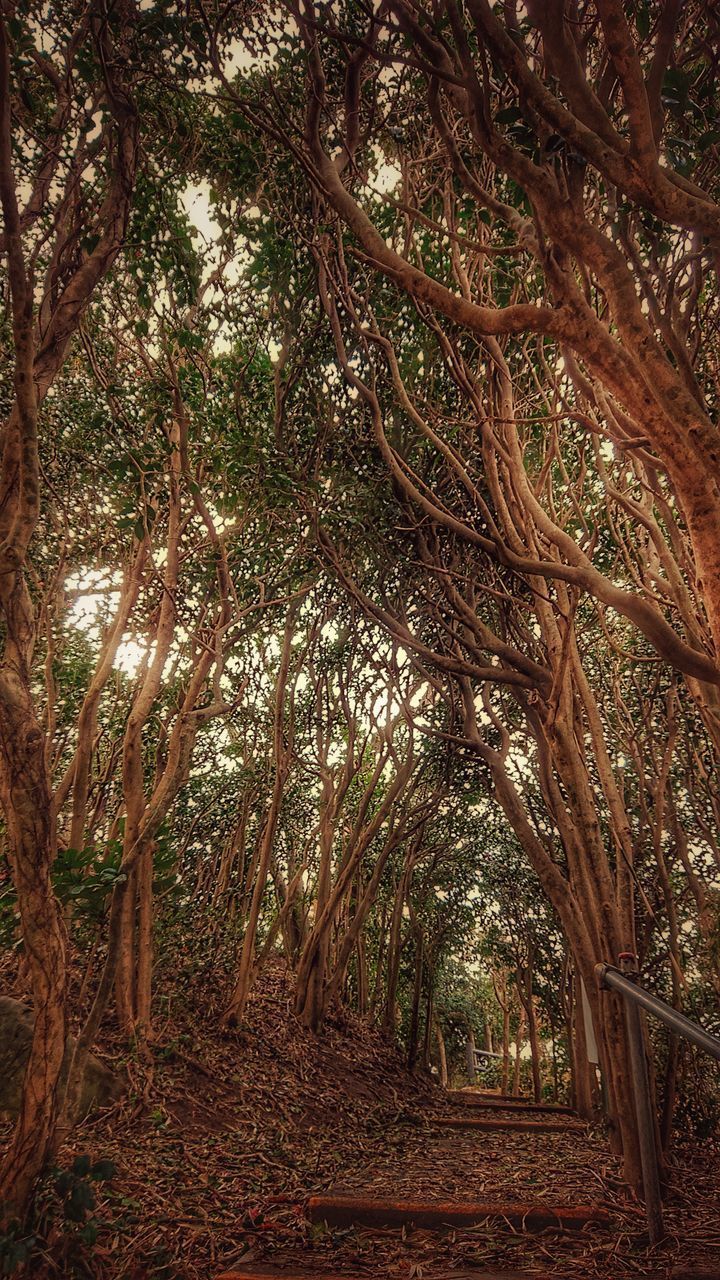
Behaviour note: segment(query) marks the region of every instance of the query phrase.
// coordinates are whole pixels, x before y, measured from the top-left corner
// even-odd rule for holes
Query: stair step
[[[240,1265],[231,1271],[227,1271],[215,1277],[215,1280],[368,1280],[368,1276],[362,1277],[334,1272],[318,1271],[314,1269],[308,1269],[307,1265],[299,1268],[292,1264],[288,1266],[247,1265],[247,1267]],[[529,1276],[524,1280],[545,1280],[545,1277],[535,1277]],[[483,1276],[478,1276],[474,1280],[484,1280]],[[506,1280],[503,1276],[497,1280]]]
[[[709,1266],[699,1265],[695,1267],[681,1264],[673,1268],[670,1274],[670,1280],[720,1280],[720,1260],[713,1266]]]
[[[293,1264],[283,1265],[238,1264],[236,1268],[216,1276],[213,1280],[386,1280],[378,1273],[370,1278],[367,1273],[361,1276],[345,1273],[318,1271],[310,1263],[299,1267]],[[557,1274],[553,1277],[547,1273],[528,1270],[518,1271],[498,1270],[480,1272],[474,1269],[470,1271],[452,1270],[452,1280],[557,1280]],[[720,1267],[714,1270],[703,1268],[696,1270],[682,1268],[671,1271],[671,1280],[720,1280]],[[643,1280],[667,1280],[667,1274],[651,1273],[643,1275]]]
[[[215,1280],[371,1280],[366,1273],[363,1277],[346,1273],[328,1272],[320,1272],[307,1266],[299,1268],[292,1264],[287,1266],[250,1265],[221,1273]],[[472,1271],[452,1271],[453,1280],[554,1280],[549,1274],[533,1271],[506,1271],[479,1272],[473,1269]],[[642,1280],[653,1280],[652,1276]],[[381,1280],[378,1273],[377,1280]]]
[[[609,1223],[609,1215],[606,1210],[592,1206],[562,1206],[493,1202],[447,1202],[377,1199],[351,1195],[321,1195],[310,1197],[307,1213],[311,1221],[336,1226],[364,1225],[374,1227],[414,1225],[431,1229],[440,1229],[476,1225],[488,1219],[506,1221],[508,1225],[530,1231],[539,1231],[546,1228],[581,1229],[588,1225],[604,1225]]]
[[[486,1099],[507,1101],[517,1103],[525,1103],[533,1101],[529,1096],[522,1094],[510,1094],[472,1088],[458,1090],[450,1091],[456,1093],[471,1094],[476,1097]]]
[[[502,1110],[514,1113],[526,1112],[531,1113],[543,1112],[573,1116],[577,1114],[572,1107],[551,1103],[522,1102],[515,1099],[511,1102],[492,1097],[458,1091],[450,1091],[447,1095],[450,1101],[456,1104],[477,1108],[495,1110]]]
[[[551,1119],[488,1119],[472,1117],[443,1117],[432,1119],[433,1124],[441,1127],[465,1130],[474,1130],[486,1132],[552,1133],[566,1134],[576,1132],[584,1132],[586,1126],[571,1119],[558,1121]]]
[[[360,1278],[347,1275],[342,1276],[335,1272],[320,1272],[316,1270],[300,1269],[292,1265],[288,1267],[249,1265],[247,1267],[239,1266],[233,1270],[224,1272],[220,1275],[216,1276],[214,1280],[360,1280]]]

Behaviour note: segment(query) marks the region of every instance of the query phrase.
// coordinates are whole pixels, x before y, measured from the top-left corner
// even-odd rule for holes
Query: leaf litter
[[[321,1037],[306,1031],[293,1015],[291,981],[280,962],[267,968],[250,1003],[246,1025],[240,1031],[219,1032],[220,995],[198,990],[182,1010],[177,1005],[154,1050],[154,1067],[144,1081],[137,1062],[130,1071],[133,1087],[123,1102],[79,1126],[59,1161],[66,1165],[78,1152],[113,1160],[118,1176],[98,1197],[99,1234],[85,1273],[97,1280],[207,1280],[240,1262],[271,1264],[393,1280],[455,1280],[493,1269],[577,1280],[627,1280],[631,1277],[669,1277],[679,1264],[720,1265],[720,1176],[717,1141],[678,1145],[673,1154],[666,1210],[667,1240],[649,1249],[641,1206],[622,1181],[620,1166],[601,1127],[557,1133],[486,1132],[438,1127],[433,1117],[459,1114],[429,1077],[408,1074],[398,1050],[350,1013],[329,1022]],[[338,1229],[308,1223],[304,1209],[308,1196],[332,1190],[374,1197],[602,1206],[611,1213],[610,1225],[569,1233],[550,1230],[531,1235],[497,1222],[441,1233],[411,1229]],[[31,1273],[41,1279],[67,1275],[59,1232]],[[119,1065],[123,1047],[108,1034],[97,1049]]]

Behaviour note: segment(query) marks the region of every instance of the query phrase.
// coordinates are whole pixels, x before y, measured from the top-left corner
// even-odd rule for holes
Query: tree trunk
[[[588,1059],[588,1049],[583,1006],[579,994],[579,981],[576,976],[575,985],[576,996],[572,1013],[571,1036],[570,1044],[574,1066],[575,1098],[575,1106],[578,1113],[583,1119],[590,1120],[594,1112],[594,1099],[591,1079],[594,1069]]]
[[[672,1033],[669,1037],[667,1062],[664,1081],[663,1102],[660,1120],[660,1139],[663,1153],[668,1153],[672,1140],[674,1115],[677,1098],[678,1073],[681,1047],[680,1038]]]
[[[26,583],[25,566],[40,513],[40,470],[38,440],[38,406],[63,365],[69,344],[97,285],[111,267],[123,242],[134,184],[137,147],[137,119],[129,87],[118,82],[119,68],[130,64],[116,55],[135,16],[131,6],[119,6],[113,28],[90,19],[88,37],[102,43],[104,80],[103,109],[109,112],[103,135],[107,151],[97,155],[98,171],[107,172],[107,185],[99,208],[83,207],[78,216],[97,227],[94,247],[81,256],[75,269],[70,261],[46,296],[41,348],[34,302],[34,252],[26,259],[13,165],[12,128],[13,75],[5,20],[0,21],[0,194],[14,349],[13,405],[3,429],[0,474],[0,611],[5,631],[0,673],[0,796],[6,824],[8,860],[17,895],[25,956],[30,974],[35,1020],[18,1121],[0,1175],[0,1198],[4,1216],[23,1216],[36,1178],[54,1147],[58,1109],[58,1084],[66,1040],[66,938],[62,913],[51,882],[56,840],[45,737],[33,703],[32,666],[36,635],[35,608]],[[81,227],[68,208],[55,228],[69,244]],[[68,93],[73,77],[72,54],[66,66]]]
[[[556,1029],[552,1017],[550,1017],[551,1047],[552,1076],[553,1082],[553,1100],[556,1104],[559,1099],[559,1092],[558,1069],[556,1046]]]
[[[115,1003],[120,1026],[126,1036],[131,1036],[135,1027],[136,1000],[135,969],[134,965],[137,892],[137,870],[133,869],[129,874],[121,911],[120,942],[115,979]]]
[[[33,713],[30,691],[20,672],[6,666],[0,673],[0,794],[7,825],[7,855],[18,898],[24,952],[30,977],[35,1021],[31,1049],[25,1075],[20,1113],[0,1178],[0,1203],[9,1217],[22,1215],[36,1179],[53,1150],[58,1109],[58,1082],[65,1049],[66,1029],[66,935],[62,912],[52,887],[51,871],[55,853],[51,816],[50,792],[46,770],[43,735]]]
[[[364,935],[359,933],[356,943],[357,987],[357,996],[358,1012],[361,1017],[366,1017],[368,1010],[368,982],[366,952]]]
[[[417,1060],[419,1041],[420,1010],[422,993],[424,962],[424,942],[422,934],[419,930],[416,936],[415,972],[414,979],[413,996],[408,1041],[408,1053],[407,1058],[409,1071],[413,1071]]]
[[[466,1072],[469,1084],[473,1086],[476,1082],[476,1046],[473,1026],[468,1022],[465,1050],[466,1062]]]
[[[522,1043],[525,1027],[525,1008],[521,1006],[518,1016],[518,1023],[516,1033],[516,1042],[514,1062],[512,1091],[513,1095],[518,1096],[520,1091],[521,1075],[521,1055]]]
[[[315,902],[315,915],[311,931],[299,960],[296,982],[295,1009],[303,1024],[313,1031],[318,1031],[324,1018],[326,999],[325,987],[330,948],[330,942],[333,920],[329,919],[324,928],[320,928],[319,921],[330,897],[332,876],[332,857],[335,815],[334,796],[331,777],[327,773],[322,782],[320,826],[320,861]]]
[[[139,1034],[142,1040],[152,1039],[151,1010],[152,1006],[153,938],[154,910],[153,883],[155,842],[151,841],[144,850],[139,862],[137,872],[137,893],[138,903],[137,928],[136,1015]]]
[[[387,1034],[394,1036],[397,1031],[397,993],[399,977],[403,911],[410,878],[409,861],[407,857],[396,890],[393,908],[390,934],[387,951],[387,972],[386,993],[382,1026]]]
[[[502,1058],[501,1081],[501,1093],[507,1094],[509,1086],[510,1058],[510,1012],[509,1005],[505,1005],[502,1010],[502,1017],[503,1021],[502,1030]]]
[[[285,697],[290,669],[293,635],[298,606],[297,600],[288,609],[283,644],[275,691],[274,730],[274,782],[270,804],[263,825],[257,871],[236,981],[224,1018],[226,1025],[235,1026],[242,1022],[252,983],[256,939],[262,903],[267,883],[274,840],[290,762],[290,746],[285,744],[283,736]]]
[[[388,925],[388,914],[387,905],[383,903],[380,925],[378,946],[375,964],[375,975],[369,1003],[369,1017],[374,1021],[381,989],[387,943]]]
[[[447,1055],[445,1041],[440,1024],[436,1019],[435,1024],[435,1034],[438,1052],[439,1072],[440,1083],[443,1088],[447,1088],[448,1082]]]
[[[427,964],[427,992],[425,1014],[425,1023],[423,1041],[423,1053],[422,1060],[424,1069],[429,1071],[432,1036],[432,1025],[434,1020],[433,1005],[433,976],[431,967]]]
[[[542,1098],[541,1065],[541,1049],[534,998],[530,992],[527,1009],[527,1017],[531,1054],[531,1062],[534,1098],[535,1102],[540,1102]]]

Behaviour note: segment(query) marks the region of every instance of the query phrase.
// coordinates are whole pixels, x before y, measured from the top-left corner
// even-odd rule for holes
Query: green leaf
[[[78,1234],[85,1243],[91,1246],[96,1243],[98,1236],[98,1225],[94,1219],[90,1219]]]
[[[512,106],[501,110],[495,116],[495,122],[502,124],[513,124],[518,122],[523,119],[523,114],[519,107]]]
[[[635,16],[637,30],[640,37],[644,39],[648,37],[650,26],[650,18],[649,11],[644,8],[639,8]]]
[[[75,1221],[82,1221],[86,1212],[95,1207],[95,1195],[89,1183],[83,1180],[78,1180],[74,1186],[65,1207],[66,1216]]]
[[[68,1194],[73,1184],[73,1175],[68,1171],[64,1171],[55,1176],[55,1187],[59,1195],[64,1196]]]

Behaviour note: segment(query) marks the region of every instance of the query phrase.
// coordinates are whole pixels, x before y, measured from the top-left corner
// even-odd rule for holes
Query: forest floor
[[[451,1110],[440,1089],[427,1079],[411,1077],[387,1042],[350,1018],[317,1038],[300,1027],[292,1014],[291,994],[280,967],[267,974],[253,999],[245,1030],[218,1034],[215,1009],[198,994],[195,1006],[173,1010],[161,1032],[152,1076],[130,1063],[131,1088],[124,1102],[80,1126],[59,1162],[65,1169],[79,1153],[113,1161],[117,1175],[98,1193],[98,1240],[92,1248],[78,1243],[78,1230],[54,1220],[41,1243],[41,1255],[20,1273],[39,1277],[90,1276],[97,1280],[208,1280],[240,1263],[302,1264],[309,1269],[399,1280],[451,1280],[457,1272],[519,1269],[578,1280],[670,1275],[679,1263],[720,1266],[720,1172],[717,1143],[676,1149],[666,1215],[668,1240],[653,1250],[647,1249],[642,1211],[625,1187],[601,1129],[561,1134],[485,1133],[437,1128],[429,1117]],[[308,1196],[330,1189],[400,1197],[594,1205],[610,1210],[610,1226],[565,1234],[549,1230],[535,1235],[489,1225],[440,1235],[424,1231],[332,1229],[307,1223],[303,1209]],[[100,1046],[107,1059],[120,1050],[109,1038]]]

